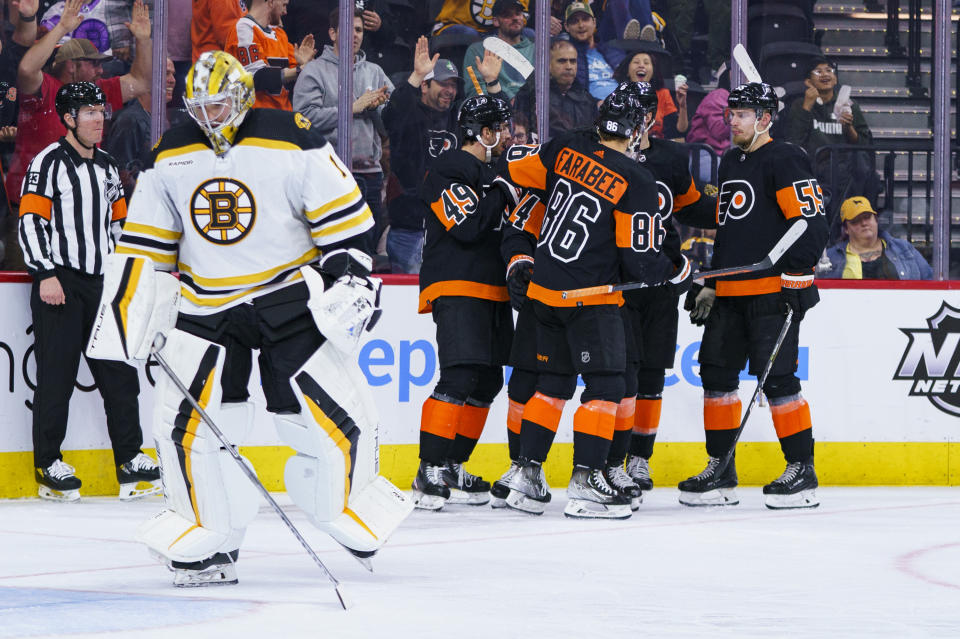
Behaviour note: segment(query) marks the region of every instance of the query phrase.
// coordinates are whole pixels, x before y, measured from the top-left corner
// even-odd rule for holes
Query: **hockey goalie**
[[[364,233],[373,226],[372,216],[351,173],[301,113],[253,108],[253,78],[231,55],[218,51],[203,54],[187,74],[185,100],[192,122],[168,130],[154,150],[152,165],[140,175],[117,251],[107,269],[103,296],[88,346],[89,356],[117,360],[145,359],[155,345],[182,384],[232,445],[242,444],[252,427],[254,406],[247,397],[253,350],[257,350],[263,394],[281,440],[297,452],[286,464],[284,478],[289,495],[314,523],[366,564],[413,508],[407,497],[378,473],[377,416],[367,385],[350,353],[379,317],[379,282],[370,278],[371,260],[362,250]],[[174,570],[176,587],[237,583],[236,563],[245,530],[256,514],[260,496],[241,468],[171,380],[163,374],[157,382],[153,427],[166,498],[165,510],[141,525],[136,536]]]

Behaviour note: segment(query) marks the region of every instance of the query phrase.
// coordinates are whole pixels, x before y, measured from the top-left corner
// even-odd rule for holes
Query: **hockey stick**
[[[742,43],[738,43],[733,50],[733,57],[746,79],[750,83],[762,83],[761,77],[749,55]]]
[[[733,458],[737,443],[743,431],[747,421],[776,359],[792,323],[794,312],[792,308],[788,308],[783,325],[775,343],[769,358],[742,418],[739,426],[734,435],[733,441],[729,449],[716,468],[714,476],[720,477]]]
[[[805,219],[801,218],[792,225],[764,258],[758,262],[748,265],[710,270],[693,274],[694,279],[698,280],[759,271],[771,268],[799,238],[807,228],[807,223]],[[568,290],[561,293],[562,299],[578,298],[648,287],[650,285],[644,282],[629,282],[615,285],[604,285]]]
[[[253,470],[248,466],[232,444],[228,441],[223,433],[199,404],[168,364],[160,353],[167,339],[162,334],[158,332],[151,349],[152,354],[160,366],[221,443],[225,449],[238,464],[243,472],[283,521],[309,555],[323,572],[334,588],[343,609],[347,610],[351,605],[338,581],[327,568],[260,481]]]

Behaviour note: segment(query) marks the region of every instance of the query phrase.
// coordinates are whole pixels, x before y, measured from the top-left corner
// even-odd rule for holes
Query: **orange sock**
[[[809,406],[806,400],[802,398],[782,404],[776,405],[771,402],[770,408],[775,430],[780,440],[800,432],[812,428]]]
[[[734,392],[718,397],[704,397],[704,430],[730,430],[738,428],[741,417],[741,403],[738,395]]]
[[[637,399],[633,432],[639,435],[653,435],[657,433],[661,414],[662,403],[662,399],[658,398],[656,399]]]

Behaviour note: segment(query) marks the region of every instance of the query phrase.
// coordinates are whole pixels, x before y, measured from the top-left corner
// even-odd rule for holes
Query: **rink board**
[[[960,477],[960,294],[948,284],[886,283],[883,288],[862,284],[821,290],[822,303],[802,323],[798,372],[811,407],[817,446],[817,470],[823,485],[959,485]],[[396,284],[383,287],[384,318],[358,349],[357,362],[370,384],[381,415],[381,471],[400,486],[408,486],[416,466],[420,408],[439,376],[431,316],[416,314],[417,286]],[[31,402],[35,377],[28,283],[22,278],[0,278],[0,294],[5,302],[0,326],[0,498],[33,495],[31,427]],[[668,371],[658,443],[652,463],[657,483],[669,485],[703,468],[702,395],[695,361],[702,331],[687,323],[682,314],[675,368]],[[101,402],[85,363],[81,363],[64,449],[66,461],[76,466],[86,494],[108,494],[117,490]],[[767,407],[758,408],[752,415],[736,458],[742,484],[762,484],[781,473],[783,464]],[[270,416],[261,409],[245,450],[270,488],[282,489],[282,465],[293,451],[279,444]],[[493,477],[507,466],[505,438],[506,392],[502,392],[493,406],[481,444],[470,465],[472,471]],[[562,485],[569,479],[574,401],[568,403],[547,468],[551,484]],[[153,384],[159,369],[153,364],[141,368],[141,417],[148,443]],[[740,394],[745,405],[754,389],[755,379],[743,373]],[[261,408],[264,404],[256,374],[251,381],[251,397]]]

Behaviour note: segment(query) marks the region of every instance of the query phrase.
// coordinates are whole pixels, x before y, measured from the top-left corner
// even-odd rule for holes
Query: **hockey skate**
[[[205,560],[190,563],[182,562],[170,562],[174,572],[174,586],[182,588],[189,587],[201,587],[223,585],[233,585],[238,583],[235,562],[238,556],[238,550],[230,553],[218,553]]]
[[[718,476],[716,472],[722,458],[716,457],[710,457],[707,466],[702,472],[679,483],[680,495],[679,500],[681,504],[688,506],[722,506],[737,505],[739,501],[735,489],[738,484],[734,457],[723,471],[722,475]]]
[[[522,464],[518,472],[511,478],[509,485],[510,490],[506,498],[506,505],[511,508],[525,513],[541,515],[552,498],[541,463],[529,461]]]
[[[417,474],[412,485],[414,506],[418,508],[428,510],[440,510],[451,495],[450,489],[443,480],[444,466],[438,465],[433,465],[421,460]]]
[[[54,501],[72,502],[81,499],[79,490],[82,484],[80,480],[75,476],[75,469],[61,460],[56,460],[48,467],[35,469],[36,480],[39,485],[39,497]]]
[[[607,482],[604,471],[598,468],[593,469],[582,466],[575,466],[567,491],[568,501],[564,511],[566,517],[576,518],[628,519],[631,515],[630,499],[623,496]]]
[[[450,496],[446,502],[450,504],[483,505],[490,501],[490,483],[475,475],[468,472],[461,463],[448,460],[447,464],[443,467],[442,478],[444,482],[450,490]]]
[[[141,452],[131,460],[117,467],[117,478],[120,485],[119,500],[131,500],[146,496],[162,493],[162,489],[159,466],[148,456]]]
[[[642,493],[640,488],[636,482],[627,474],[622,465],[608,467],[605,471],[605,477],[610,485],[622,496],[629,500],[631,511],[638,511],[642,498]]]
[[[819,505],[819,501],[815,494],[815,490],[818,486],[818,481],[812,461],[805,462],[790,462],[781,476],[763,487],[765,504],[769,509],[815,508]]]
[[[510,467],[504,475],[493,483],[490,490],[491,499],[490,504],[493,509],[506,508],[506,498],[510,490],[509,484],[511,480],[521,467],[519,463],[515,461],[511,461]]]
[[[637,455],[632,455],[628,457],[626,465],[626,472],[638,486],[642,492],[650,491],[653,487],[653,483],[650,476],[648,459]]]

